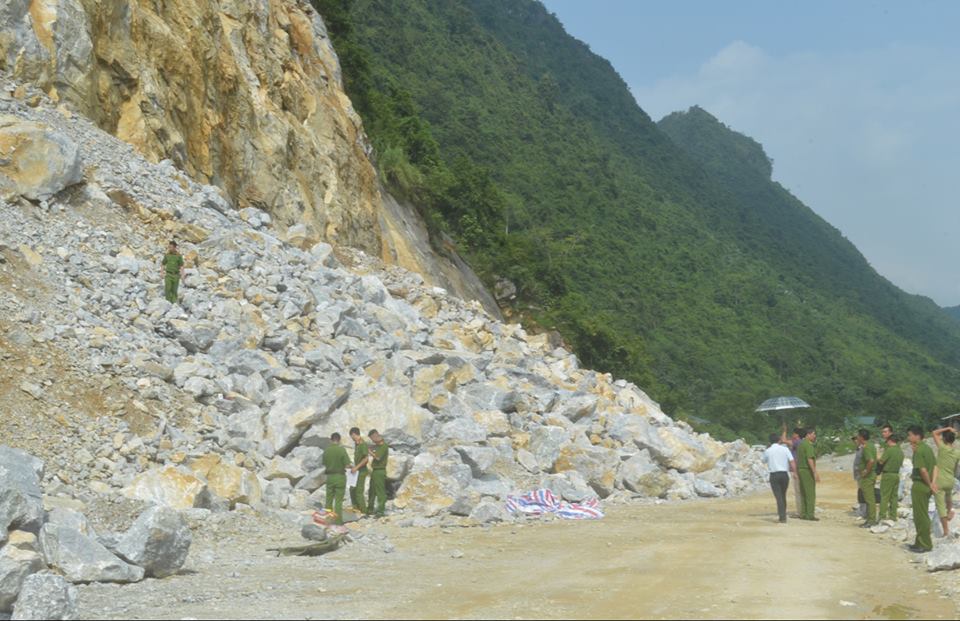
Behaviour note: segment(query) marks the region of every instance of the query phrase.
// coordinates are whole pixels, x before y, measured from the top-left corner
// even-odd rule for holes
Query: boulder
[[[525,449],[519,449],[516,453],[516,461],[528,472],[532,474],[538,474],[540,470],[536,457],[530,452]]]
[[[383,434],[387,430],[395,430],[413,438],[418,444],[430,433],[433,423],[433,414],[419,405],[411,396],[408,388],[383,384],[364,378],[357,381],[349,400],[325,419],[316,424],[310,431],[311,438],[325,438],[335,431],[342,433],[356,425],[365,433],[371,429],[379,429]]]
[[[180,510],[193,508],[206,490],[207,484],[186,468],[180,468],[170,465],[151,470],[138,475],[122,492],[126,497],[157,504]]]
[[[154,506],[142,513],[120,540],[117,546],[117,554],[128,562],[143,568],[147,576],[161,578],[172,575],[182,567],[187,557],[192,541],[192,534],[184,518],[179,512],[163,506]]]
[[[488,473],[499,457],[499,450],[489,447],[467,446],[457,446],[456,449],[464,463],[470,467],[472,475],[477,479]]]
[[[563,427],[551,426],[536,426],[531,428],[529,449],[533,454],[540,469],[545,472],[551,472],[562,448],[570,442],[568,433]]]
[[[503,502],[487,500],[485,500],[476,505],[469,515],[470,519],[482,524],[509,521],[513,519],[505,507]]]
[[[84,535],[96,538],[96,533],[90,525],[88,520],[84,514],[76,510],[62,507],[56,507],[47,514],[47,519],[46,523],[53,524],[77,531]]]
[[[23,451],[0,445],[0,543],[6,540],[7,530],[18,529],[38,533],[43,520],[42,491],[40,485],[44,469],[43,461],[34,457]]]
[[[456,497],[453,503],[449,506],[448,510],[450,514],[464,517],[468,517],[474,509],[480,502],[481,496],[477,491],[469,490]]]
[[[210,469],[207,475],[207,484],[209,491],[228,502],[231,509],[240,503],[251,505],[261,501],[261,488],[256,475],[244,468],[231,464],[220,462]]]
[[[673,482],[670,476],[655,463],[647,450],[643,450],[622,463],[619,476],[625,488],[645,497],[654,498],[661,498],[665,497]]]
[[[0,551],[0,613],[9,612],[13,609],[13,605],[17,598],[25,579],[30,575],[39,571],[44,568],[43,560],[37,552],[30,550],[24,550],[7,544]]]
[[[595,411],[598,401],[598,396],[586,393],[577,393],[572,396],[560,402],[557,411],[570,420],[575,422],[583,418],[592,416]]]
[[[62,190],[81,181],[83,173],[78,146],[67,135],[40,123],[29,122],[10,115],[0,115],[0,195],[8,198],[18,195],[34,201],[47,200]]]
[[[723,496],[725,492],[719,487],[698,477],[694,481],[694,490],[698,497],[714,498]]]
[[[540,487],[551,490],[556,496],[570,502],[581,502],[589,498],[596,498],[597,494],[588,484],[582,475],[574,470],[561,473],[547,475],[541,480]]]
[[[606,498],[614,491],[616,480],[617,470],[620,465],[620,459],[618,454],[615,450],[598,446],[580,446],[572,444],[566,444],[560,451],[553,468],[557,473],[574,470],[580,473],[588,483],[601,498]]]
[[[414,373],[412,392],[413,399],[420,405],[426,405],[431,398],[434,388],[441,384],[445,376],[449,370],[449,366],[445,364],[438,364],[421,368]]]
[[[44,558],[49,566],[61,572],[68,581],[76,583],[93,582],[137,582],[145,576],[143,568],[128,564],[118,558],[96,540],[68,528],[47,523],[41,530],[40,542]]]
[[[960,568],[960,543],[948,543],[944,542],[937,545],[932,552],[925,555],[924,560],[927,570],[932,572],[957,569]]]
[[[321,390],[316,390],[306,393],[292,386],[284,386],[273,393],[274,404],[265,418],[266,438],[271,443],[278,454],[284,455],[294,447],[308,428],[330,415],[347,401],[350,391],[350,383],[341,382]]]
[[[459,418],[445,424],[441,427],[439,435],[440,439],[463,442],[485,442],[488,436],[487,429],[473,419],[463,418]]]
[[[313,541],[320,542],[326,541],[327,536],[327,532],[325,528],[311,521],[302,525],[301,530],[301,536],[306,539]]]
[[[30,575],[24,580],[11,617],[12,620],[34,620],[38,619],[55,620],[70,620],[78,618],[77,589],[60,576],[51,572],[44,571]]]

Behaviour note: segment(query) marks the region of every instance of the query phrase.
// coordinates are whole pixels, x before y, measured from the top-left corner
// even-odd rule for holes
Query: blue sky
[[[960,204],[960,36],[960,1],[883,2],[860,0],[833,2],[718,1],[542,0],[572,34],[613,63],[643,108],[654,118],[699,104],[730,126],[759,140],[774,160],[774,177],[854,241],[875,268],[907,291],[924,294],[945,305],[960,305],[960,283],[955,266],[960,265]]]

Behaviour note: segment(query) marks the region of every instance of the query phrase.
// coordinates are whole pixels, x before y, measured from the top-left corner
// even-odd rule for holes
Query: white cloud
[[[957,179],[960,166],[960,84],[954,77],[960,60],[960,52],[900,45],[849,53],[808,53],[776,56],[738,40],[718,52],[691,75],[675,76],[647,87],[632,85],[638,101],[654,118],[699,104],[730,126],[759,140],[775,162],[774,177],[851,238],[879,271],[909,291],[926,294],[943,303],[960,304],[960,282],[955,267],[960,264],[960,247],[955,238],[960,229]]]

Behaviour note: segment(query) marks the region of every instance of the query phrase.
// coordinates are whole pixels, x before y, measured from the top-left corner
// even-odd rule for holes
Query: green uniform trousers
[[[357,511],[362,514],[367,513],[364,496],[367,474],[366,468],[360,468],[357,473],[357,477],[356,486],[350,488],[350,492],[351,506]]]
[[[914,545],[925,550],[932,550],[933,546],[932,542],[931,527],[931,523],[929,513],[929,501],[932,494],[931,490],[923,481],[913,481],[911,495],[913,515],[916,531],[916,537]]]
[[[895,473],[885,473],[881,475],[881,500],[879,510],[879,520],[885,519],[898,520],[898,502],[899,474]]]
[[[333,511],[336,515],[336,524],[342,524],[343,508],[343,501],[346,488],[346,474],[327,474],[326,485],[326,496],[325,509]]]
[[[165,297],[168,302],[172,303],[176,303],[178,299],[178,290],[180,278],[176,275],[166,274],[164,279],[165,291]]]
[[[876,475],[870,476],[859,479],[859,485],[864,497],[866,505],[866,524],[877,524],[877,508],[875,486],[876,488]]]
[[[803,519],[813,519],[815,516],[816,494],[816,484],[813,472],[809,469],[798,469],[798,475],[801,493],[803,500],[803,512],[800,517]]]
[[[375,469],[371,471],[371,480],[367,506],[368,512],[374,514],[379,517],[385,515],[386,493],[386,469]]]

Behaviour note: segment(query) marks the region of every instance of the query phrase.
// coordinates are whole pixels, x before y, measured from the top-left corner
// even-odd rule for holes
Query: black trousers
[[[780,521],[786,521],[786,517],[787,503],[786,498],[790,480],[788,472],[776,472],[770,474],[770,484],[776,500],[778,513]]]

